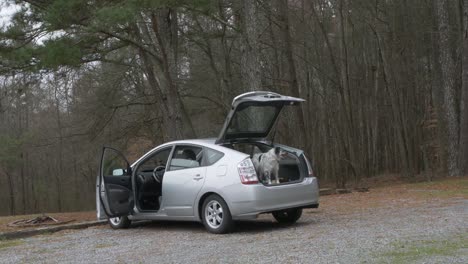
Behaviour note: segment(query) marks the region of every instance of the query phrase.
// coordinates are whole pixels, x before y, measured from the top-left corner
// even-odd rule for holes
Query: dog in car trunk
[[[282,150],[278,146],[265,153],[258,153],[252,156],[252,161],[260,181],[265,182],[268,184],[280,184],[279,177],[279,162],[286,154],[286,152]]]

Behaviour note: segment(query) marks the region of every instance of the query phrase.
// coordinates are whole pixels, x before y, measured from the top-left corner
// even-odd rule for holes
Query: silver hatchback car
[[[208,231],[214,233],[225,233],[232,230],[235,220],[254,219],[260,214],[271,213],[279,223],[294,223],[300,218],[303,208],[317,208],[319,196],[318,183],[309,161],[301,150],[273,143],[267,138],[284,106],[297,105],[305,100],[275,93],[258,91],[246,93],[238,96],[232,101],[232,107],[218,138],[174,141],[156,147],[130,165],[124,156],[116,149],[104,147],[101,160],[100,174],[97,180],[96,198],[98,219],[109,219],[109,223],[112,228],[128,228],[132,220],[177,220],[202,222]],[[275,147],[280,147],[286,154],[279,162],[279,183],[269,184],[258,178],[251,158],[257,153],[264,153]]]

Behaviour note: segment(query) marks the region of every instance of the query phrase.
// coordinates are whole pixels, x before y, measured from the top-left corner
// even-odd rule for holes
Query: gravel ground
[[[468,199],[454,198],[430,204],[423,204],[410,208],[394,208],[389,206],[376,208],[351,210],[346,213],[340,213],[328,208],[306,210],[298,223],[292,226],[282,226],[274,222],[271,216],[265,215],[254,221],[238,223],[234,233],[226,235],[213,235],[206,232],[201,224],[178,222],[154,222],[139,225],[127,230],[113,230],[106,226],[63,232],[2,243],[11,243],[0,247],[0,263],[99,263],[103,262],[120,263],[302,263],[392,263],[396,262],[437,263],[468,263]],[[419,252],[428,253],[414,256],[413,251]],[[406,247],[410,253],[401,253]],[[434,244],[438,251],[433,252]]]

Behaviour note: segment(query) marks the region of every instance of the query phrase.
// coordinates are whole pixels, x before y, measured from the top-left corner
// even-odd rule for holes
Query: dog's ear
[[[279,155],[281,150],[279,147],[275,147],[275,155]]]

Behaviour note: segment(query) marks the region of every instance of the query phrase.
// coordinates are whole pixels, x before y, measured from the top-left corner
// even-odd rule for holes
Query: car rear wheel
[[[302,213],[302,209],[288,209],[286,210],[276,211],[272,213],[273,217],[277,220],[276,221],[282,224],[292,224],[294,223],[301,217]]]
[[[209,232],[217,234],[222,234],[227,233],[231,231],[234,225],[230,211],[226,203],[220,196],[216,195],[209,195],[204,201],[202,209],[202,221],[205,227]]]
[[[119,229],[128,228],[131,224],[131,220],[129,220],[127,216],[119,216],[121,217],[117,217],[109,218],[108,222],[113,229]]]

